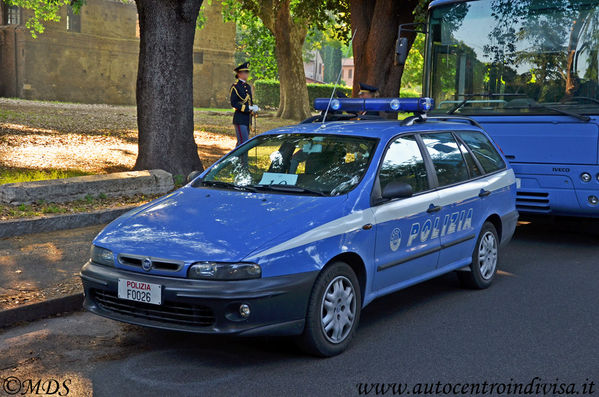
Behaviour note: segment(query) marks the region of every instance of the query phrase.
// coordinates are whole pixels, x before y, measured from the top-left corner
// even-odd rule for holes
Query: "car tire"
[[[499,241],[497,232],[495,226],[490,222],[485,222],[478,237],[472,256],[472,261],[469,271],[458,271],[457,273],[462,286],[471,289],[484,289],[489,287],[492,283],[496,275],[499,250]]]
[[[321,357],[330,357],[341,353],[348,347],[354,335],[359,321],[362,301],[359,283],[355,273],[349,265],[343,262],[335,262],[325,268],[317,278],[313,286],[308,306],[304,331],[298,341],[301,348],[307,353]]]

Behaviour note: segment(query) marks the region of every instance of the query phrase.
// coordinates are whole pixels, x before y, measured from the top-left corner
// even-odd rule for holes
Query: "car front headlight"
[[[112,251],[107,249],[92,245],[91,250],[91,261],[103,265],[110,266],[114,266],[114,257]]]
[[[201,262],[192,265],[188,272],[188,277],[191,279],[218,280],[243,280],[261,278],[261,268],[259,265],[250,263],[227,263]]]

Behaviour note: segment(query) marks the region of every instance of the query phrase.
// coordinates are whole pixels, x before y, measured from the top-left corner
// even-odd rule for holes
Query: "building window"
[[[352,69],[348,69],[348,78],[351,79],[352,77],[353,71]]]
[[[81,17],[80,13],[76,14],[74,13],[73,8],[69,6],[67,9],[67,20],[66,18],[67,26],[67,31],[80,33],[81,31]]]
[[[15,6],[6,6],[6,11],[5,24],[8,25],[20,25],[21,21],[21,10],[19,7]]]

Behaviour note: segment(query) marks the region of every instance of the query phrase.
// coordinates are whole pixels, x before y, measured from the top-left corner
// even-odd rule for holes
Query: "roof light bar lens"
[[[391,112],[402,112],[425,113],[431,110],[434,106],[434,99],[424,97],[422,98],[370,98],[366,99],[354,98],[328,99],[330,98],[316,98],[314,104],[315,110],[323,111],[327,109],[335,111],[358,112],[368,111]]]

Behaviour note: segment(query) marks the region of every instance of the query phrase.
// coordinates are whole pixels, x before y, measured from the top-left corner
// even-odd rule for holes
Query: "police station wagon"
[[[138,325],[191,332],[248,335],[295,335],[307,351],[323,357],[338,354],[348,346],[355,332],[363,308],[378,297],[455,270],[465,287],[488,288],[496,274],[499,248],[511,239],[517,223],[515,174],[487,135],[475,122],[461,119],[438,119],[415,116],[402,121],[354,120],[363,110],[410,110],[422,113],[430,108],[430,100],[361,100],[335,100],[332,107],[341,121],[313,122],[276,129],[260,135],[238,147],[181,189],[125,214],[106,227],[93,241],[90,260],[82,269],[86,309],[101,316]]]

